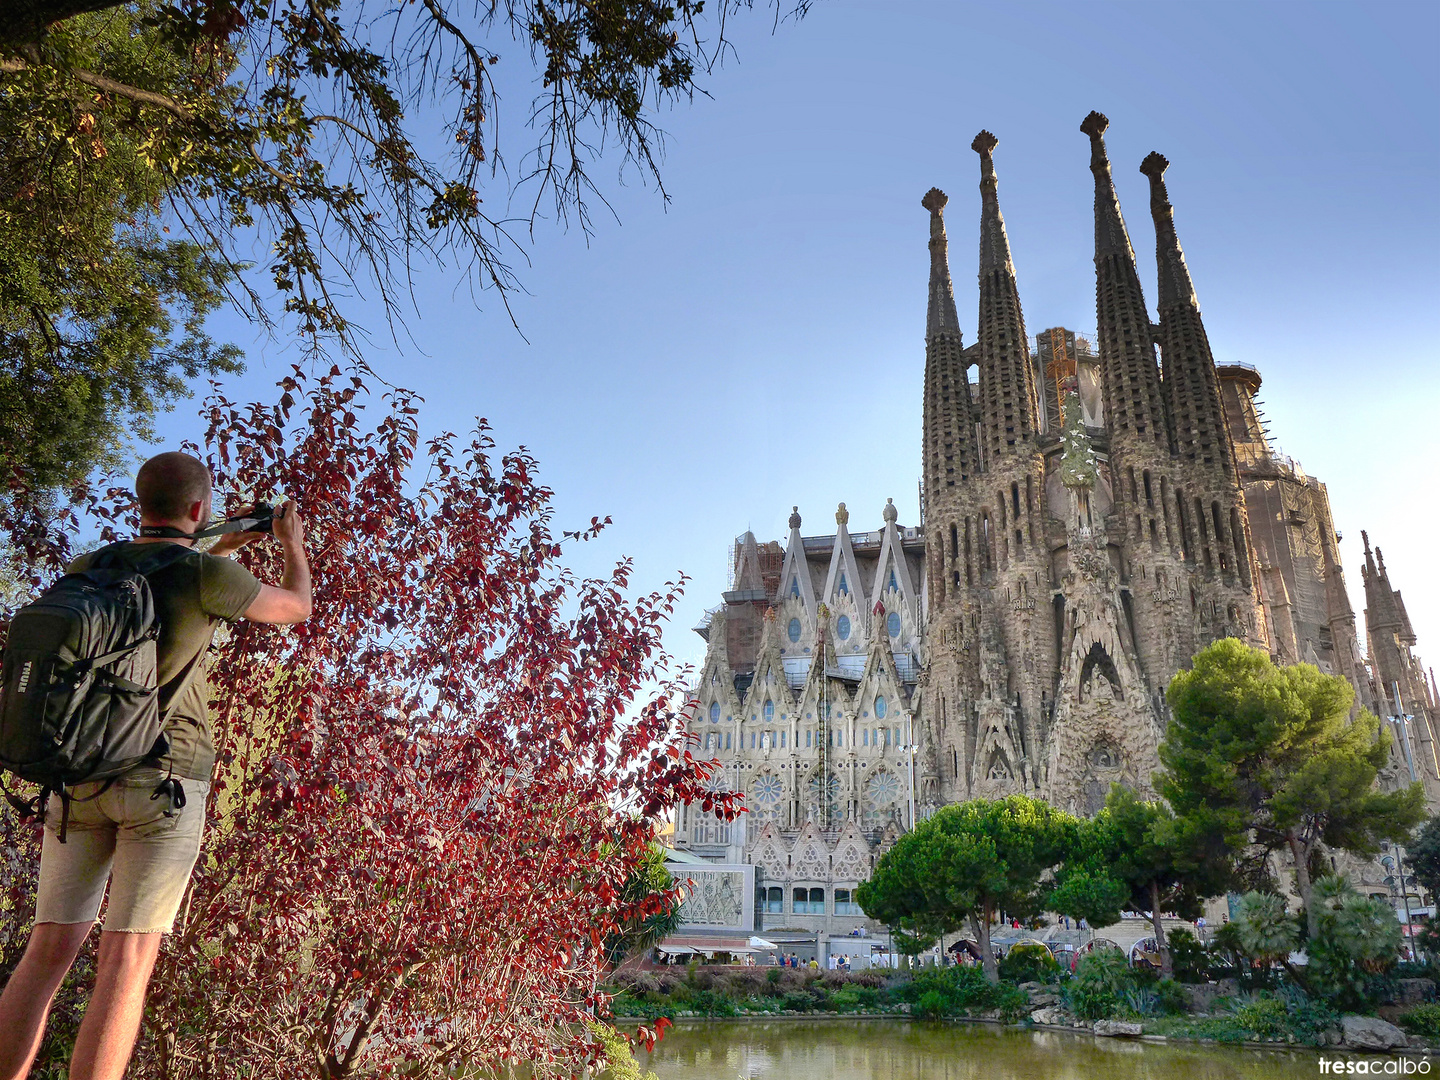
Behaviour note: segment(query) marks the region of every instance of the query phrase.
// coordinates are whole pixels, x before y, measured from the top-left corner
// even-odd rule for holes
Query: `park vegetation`
[[[604,521],[559,535],[534,460],[522,451],[498,454],[483,423],[466,439],[444,434],[420,445],[414,398],[401,392],[373,396],[358,377],[286,377],[274,403],[243,405],[213,396],[204,450],[216,479],[217,501],[292,496],[304,509],[314,568],[315,616],[289,630],[241,621],[218,640],[211,657],[212,714],[219,752],[209,834],[186,908],[159,958],[133,1074],[174,1079],[215,1076],[499,1075],[524,1060],[537,1076],[572,1075],[577,1064],[614,1057],[593,1027],[599,978],[620,957],[661,931],[679,893],[654,853],[653,838],[672,807],[691,800],[733,817],[737,797],[708,789],[709,766],[694,759],[659,642],[678,587],[632,596],[628,562],[601,579],[580,579],[564,567],[562,551],[599,533]],[[0,975],[19,959],[33,907],[39,831],[8,813],[0,821]],[[57,1012],[39,1068],[60,1067],[84,990],[84,965]],[[105,538],[135,526],[129,493],[117,489],[78,511]],[[39,537],[23,567],[36,583],[58,572],[73,553],[69,534]],[[279,552],[255,543],[238,556],[263,578],[277,579]]]
[[[1307,665],[1277,666],[1262,652],[1227,638],[1204,649],[1168,688],[1171,718],[1153,787],[1162,798],[1148,799],[1117,785],[1093,819],[1078,819],[1024,796],[975,801],[941,809],[887,851],[857,897],[868,916],[934,940],[958,933],[977,941],[989,982],[1002,980],[988,934],[997,912],[1029,920],[1044,910],[1107,926],[1128,911],[1151,918],[1159,955],[1158,976],[1165,981],[1177,974],[1176,943],[1167,940],[1161,912],[1194,919],[1208,898],[1243,891],[1239,917],[1215,941],[1229,968],[1254,982],[1256,970],[1278,973],[1256,990],[1289,993],[1331,1007],[1358,1011],[1384,997],[1400,956],[1400,928],[1388,903],[1359,895],[1344,878],[1321,868],[1320,851],[1374,857],[1386,842],[1406,842],[1425,812],[1419,784],[1381,791],[1375,782],[1392,749],[1375,716],[1363,710],[1352,716],[1353,690],[1345,680]],[[1082,960],[1069,1001],[1076,1016],[1094,1019],[1138,988],[1105,966],[1128,968],[1122,958]],[[1412,845],[1412,864],[1424,882],[1440,884],[1440,830],[1432,823]],[[1214,956],[1199,961],[1187,940],[1179,964],[1186,978],[1221,965]],[[1300,900],[1298,914],[1287,908],[1277,870]]]
[[[1440,883],[1440,820],[1430,822],[1411,840],[1423,806],[1415,788],[1378,792],[1376,779],[1390,749],[1385,735],[1364,712],[1352,719],[1349,684],[1311,669],[1282,668],[1238,641],[1226,640],[1204,649],[1170,687],[1171,723],[1154,785],[1165,797],[1149,799],[1116,785],[1097,815],[1084,820],[1023,796],[944,807],[892,845],[858,893],[867,914],[894,927],[895,951],[908,957],[905,968],[846,971],[702,967],[618,970],[605,983],[617,1014],[651,1021],[661,1017],[808,1014],[900,1015],[1081,1027],[1118,1022],[1149,1034],[1230,1042],[1269,1041],[1325,1046],[1341,1043],[1346,1014],[1381,1012],[1415,1036],[1440,1037],[1440,1004],[1431,1003],[1440,971],[1428,960],[1401,960],[1401,930],[1390,903],[1360,894],[1345,878],[1326,869],[1303,878],[1321,849],[1369,857],[1387,840],[1408,843],[1411,870],[1428,889]],[[1099,947],[1060,963],[1043,943],[1018,943],[997,960],[987,932],[1000,913],[1036,930],[1048,911],[1106,926],[1128,911],[1152,918],[1160,961],[1135,963],[1118,949]],[[1205,900],[1236,893],[1235,915],[1202,942],[1183,928],[1166,933],[1159,912],[1194,918]],[[940,967],[927,955],[916,968],[914,958],[953,934],[971,936],[988,963]],[[1286,875],[1303,904],[1293,909],[1278,889]]]
[[[128,492],[108,478],[128,473],[158,414],[211,380],[195,447],[216,476],[217,506],[290,496],[303,508],[315,570],[315,616],[292,630],[241,624],[217,641],[208,673],[219,754],[206,845],[188,904],[158,963],[134,1074],[175,1079],[196,1076],[502,1075],[524,1060],[538,1077],[619,1059],[598,978],[673,927],[680,894],[652,844],[661,821],[685,800],[732,817],[740,805],[694,757],[659,635],[681,585],[636,596],[627,561],[594,581],[569,571],[562,552],[597,535],[605,520],[560,530],[531,456],[497,452],[483,420],[469,435],[421,437],[417,399],[367,362],[368,335],[388,332],[400,343],[416,272],[452,271],[457,292],[507,315],[529,231],[550,223],[589,232],[591,207],[606,198],[590,171],[605,154],[620,178],[650,184],[663,198],[661,113],[691,98],[730,49],[726,28],[753,0],[518,0],[476,5],[441,0],[383,6],[342,0],[17,0],[0,6],[0,389],[0,624],[85,547],[131,534],[137,520]],[[223,307],[296,342],[301,363],[265,403],[229,401],[222,381],[242,368],[240,350],[211,336],[206,319]],[[0,979],[16,961],[30,925],[39,832],[8,815],[0,820]],[[94,973],[86,955],[61,993],[36,1075],[59,1075]],[[273,581],[279,556],[254,544],[238,558]],[[807,0],[774,9],[774,16],[803,15]]]

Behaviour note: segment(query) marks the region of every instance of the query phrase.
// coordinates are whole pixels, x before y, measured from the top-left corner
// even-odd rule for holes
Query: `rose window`
[[[778,805],[784,794],[784,788],[780,779],[772,774],[756,778],[751,787],[749,812],[758,819],[766,819],[776,816]]]

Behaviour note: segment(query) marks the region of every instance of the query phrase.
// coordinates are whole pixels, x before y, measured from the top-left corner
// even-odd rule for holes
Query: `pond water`
[[[1318,1080],[1320,1051],[1255,1051],[1220,1046],[1187,1044],[1152,1044],[1086,1035],[1008,1030],[993,1025],[838,1019],[810,1021],[677,1022],[651,1054],[639,1053],[640,1062],[663,1080],[1023,1080]]]

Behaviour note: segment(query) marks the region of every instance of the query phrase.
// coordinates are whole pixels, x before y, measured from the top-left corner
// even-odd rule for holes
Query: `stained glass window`
[[[720,708],[718,702],[713,702],[709,709],[709,718],[711,723],[717,723],[719,719]]]
[[[875,700],[874,711],[876,717],[882,719],[886,716],[887,710],[887,704],[883,696],[877,696]]]
[[[772,805],[779,801],[783,793],[783,787],[779,778],[769,775],[758,778],[755,785],[756,801],[766,805]]]
[[[789,639],[791,643],[797,643],[801,636],[802,628],[799,618],[792,618],[789,622],[787,631]]]
[[[775,710],[773,701],[767,699],[764,705],[764,712],[765,720],[768,722],[773,720]]]
[[[888,635],[893,638],[899,636],[902,628],[901,618],[898,612],[892,612],[888,615],[887,622]]]
[[[841,640],[847,640],[851,632],[851,623],[848,615],[841,615],[837,622],[837,633]]]

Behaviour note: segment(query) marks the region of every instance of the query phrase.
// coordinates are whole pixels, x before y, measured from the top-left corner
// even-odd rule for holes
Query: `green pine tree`
[[[1306,664],[1277,667],[1264,652],[1226,638],[1197,653],[1192,670],[1177,674],[1167,693],[1173,719],[1159,753],[1164,768],[1155,781],[1177,816],[1208,837],[1213,850],[1237,852],[1249,841],[1266,851],[1285,850],[1291,857],[1311,936],[1316,936],[1318,912],[1312,903],[1310,860],[1321,844],[1363,856],[1376,854],[1382,840],[1404,840],[1424,814],[1424,798],[1418,783],[1391,792],[1378,791],[1374,781],[1389,755],[1389,739],[1374,715],[1363,710],[1352,720],[1353,691],[1347,681]]]

